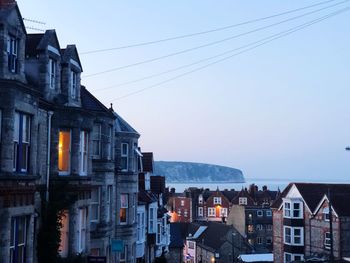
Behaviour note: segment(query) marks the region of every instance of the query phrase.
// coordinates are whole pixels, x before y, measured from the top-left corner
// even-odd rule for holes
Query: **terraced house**
[[[107,262],[135,262],[137,197],[138,189],[138,161],[141,154],[137,151],[139,134],[111,108],[107,108],[92,95],[79,81],[83,69],[75,45],[69,45],[65,48],[61,49],[55,30],[49,30],[41,34],[27,34],[18,6],[14,0],[0,0],[0,170],[0,262],[11,263],[22,263],[49,262],[58,255],[63,258],[79,255],[99,257]],[[111,242],[116,239],[121,241],[122,249],[118,252],[112,251]],[[59,233],[55,235],[57,222],[61,223]]]

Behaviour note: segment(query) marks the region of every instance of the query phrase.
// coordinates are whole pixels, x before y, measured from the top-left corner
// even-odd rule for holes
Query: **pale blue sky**
[[[350,173],[350,153],[343,150],[350,142],[350,11],[221,63],[147,91],[121,100],[113,101],[115,110],[142,134],[140,143],[144,151],[154,151],[156,160],[170,160],[204,162],[240,168],[247,177],[268,178],[289,178],[335,180],[348,180]],[[313,4],[321,1],[269,0],[234,1],[230,0],[213,1],[209,0],[146,1],[34,0],[18,0],[23,17],[47,22],[45,26],[26,23],[30,26],[56,29],[61,46],[74,43],[81,52],[144,42],[221,27]],[[101,91],[92,91],[144,77],[193,62],[249,43],[290,28],[350,5],[348,2],[336,7],[250,35],[184,54],[155,62],[84,79],[84,75],[90,74],[164,55],[225,38],[294,16],[293,14],[254,24],[205,35],[148,46],[80,56],[84,70],[82,83],[107,105],[114,99],[180,74],[192,68],[129,85]],[[296,13],[302,14],[312,9]],[[335,1],[321,7],[339,2]]]

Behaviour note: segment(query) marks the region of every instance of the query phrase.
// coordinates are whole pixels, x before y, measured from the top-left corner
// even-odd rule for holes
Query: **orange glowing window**
[[[71,135],[70,131],[60,131],[59,134],[58,161],[58,169],[60,174],[68,174],[70,169],[70,149],[71,139]]]

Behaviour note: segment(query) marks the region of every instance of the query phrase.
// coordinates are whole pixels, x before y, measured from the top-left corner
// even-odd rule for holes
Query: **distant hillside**
[[[157,175],[162,175],[166,177],[166,181],[171,183],[175,183],[177,182],[181,183],[186,182],[190,183],[195,182],[245,182],[245,180],[242,171],[234,168],[227,167],[216,165],[198,163],[184,162],[160,161],[155,161],[154,174]]]

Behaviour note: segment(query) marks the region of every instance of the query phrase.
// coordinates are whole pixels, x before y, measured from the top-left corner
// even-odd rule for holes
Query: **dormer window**
[[[301,201],[299,200],[284,200],[284,209],[283,207],[284,213],[284,218],[303,218],[303,206]]]
[[[18,61],[17,57],[18,51],[18,41],[15,37],[9,36],[7,43],[8,64],[8,68],[10,72],[15,73],[17,72],[17,67]]]
[[[76,98],[77,92],[77,73],[73,71],[71,71],[70,80],[70,88],[71,98],[74,99]]]
[[[239,197],[239,205],[247,205],[247,198],[245,197]]]
[[[53,89],[55,88],[56,76],[56,62],[55,60],[50,58],[49,61],[49,80],[50,88]]]
[[[221,205],[221,197],[214,197],[213,201],[214,203],[214,205]]]

